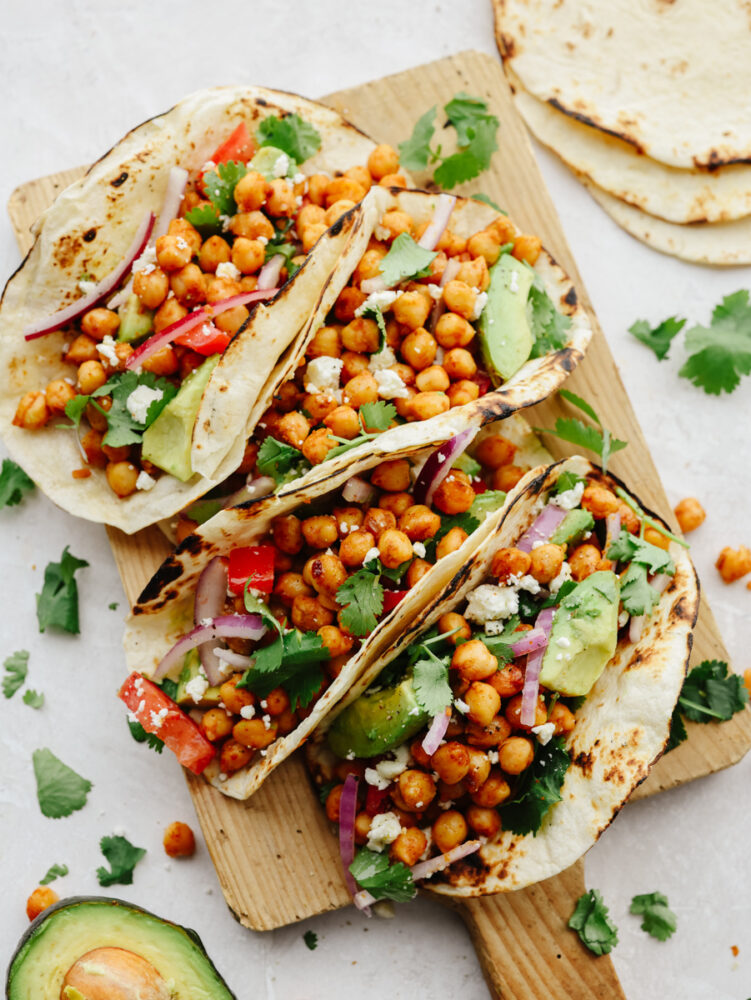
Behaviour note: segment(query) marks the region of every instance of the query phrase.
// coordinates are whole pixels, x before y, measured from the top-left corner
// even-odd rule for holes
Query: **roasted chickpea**
[[[517,234],[515,226],[507,216],[502,215],[497,217],[493,222],[486,227],[487,231],[493,232],[500,242],[501,245],[511,242],[516,238]]]
[[[236,687],[242,675],[236,674],[220,685],[220,699],[226,707],[229,712],[235,715],[240,715],[242,708],[255,704],[255,696],[248,689]]]
[[[436,250],[445,252],[448,257],[456,257],[466,252],[467,248],[467,240],[451,229],[447,228],[441,236],[436,245]]]
[[[476,495],[466,474],[458,470],[451,470],[435,491],[433,497],[433,505],[444,514],[453,515],[467,511],[471,507]]]
[[[491,684],[475,680],[469,687],[463,697],[469,708],[468,716],[471,722],[484,727],[489,726],[493,719],[500,710],[501,700],[500,696],[496,690]]]
[[[457,810],[446,810],[437,818],[432,827],[432,836],[434,842],[441,852],[446,853],[465,841],[468,834],[468,828],[467,823],[462,813]]]
[[[471,794],[479,789],[489,776],[491,767],[489,759],[486,753],[476,747],[468,746],[467,750],[469,757],[469,769],[462,783]]]
[[[370,371],[363,371],[345,383],[343,394],[343,403],[357,409],[366,403],[372,403],[377,401],[379,397],[378,386],[376,379]]]
[[[422,328],[427,320],[432,308],[432,300],[429,294],[419,290],[405,291],[394,301],[391,308],[395,319],[401,324],[413,331]]]
[[[106,468],[105,473],[110,488],[120,497],[124,497],[133,493],[136,489],[136,483],[139,473],[138,469],[130,462],[126,461],[109,462]]]
[[[103,432],[91,429],[81,436],[81,446],[86,456],[87,463],[98,468],[104,468],[107,464],[108,460],[102,449]]]
[[[463,379],[450,385],[447,391],[447,396],[449,401],[450,407],[464,406],[478,398],[480,393],[480,388],[478,384],[470,380]]]
[[[230,261],[232,254],[231,249],[227,241],[220,236],[214,235],[207,238],[200,248],[198,259],[201,270],[205,272],[214,273],[219,265]]]
[[[412,403],[417,393],[413,387],[407,386],[405,390],[405,395],[392,400],[396,408],[398,415],[404,419],[410,420],[414,420],[415,416],[412,412]]]
[[[206,300],[206,283],[202,270],[194,263],[189,263],[183,268],[172,273],[170,277],[170,288],[177,299],[184,305],[190,308]]]
[[[401,492],[385,493],[379,498],[378,505],[380,508],[391,511],[399,520],[405,512],[413,506],[413,498],[408,492],[400,491]],[[400,530],[404,530],[400,523],[399,525]]]
[[[418,827],[414,826],[402,830],[391,846],[390,851],[391,860],[401,862],[409,867],[413,866],[419,859],[427,847],[427,837]]]
[[[273,721],[267,723],[261,718],[253,718],[251,719],[242,719],[233,726],[233,737],[238,743],[253,749],[264,749],[275,741],[277,734],[277,724]]]
[[[369,837],[370,829],[373,821],[367,812],[362,811],[356,814],[355,821],[355,842],[359,845],[365,845]]]
[[[367,161],[367,165],[369,172],[374,179],[378,181],[390,174],[395,174],[399,168],[399,159],[398,152],[391,146],[387,144],[379,144],[370,154]]]
[[[456,648],[452,656],[451,667],[459,672],[462,678],[469,681],[483,680],[495,673],[498,667],[498,660],[480,640],[472,639]]]
[[[442,364],[445,371],[451,380],[469,380],[477,371],[477,365],[471,353],[464,348],[453,348],[445,353]]]
[[[253,748],[244,745],[232,737],[224,742],[221,748],[219,763],[221,773],[229,774],[239,770],[248,764],[255,752]]]
[[[502,466],[493,473],[492,482],[493,489],[507,492],[515,487],[525,474],[525,470],[518,466],[510,464]]]
[[[349,199],[340,199],[332,204],[326,211],[324,219],[324,223],[326,227],[332,227],[341,216],[355,207],[355,202]]]
[[[264,176],[259,171],[248,171],[236,185],[233,193],[238,209],[242,212],[253,212],[262,208],[267,196],[269,185]]]
[[[274,543],[281,551],[293,555],[299,553],[303,546],[303,534],[301,521],[293,514],[276,517],[272,523],[272,528]]]
[[[177,821],[168,825],[164,832],[163,843],[165,853],[171,858],[193,856],[196,846],[193,831],[187,824]]]
[[[386,230],[387,234],[384,238],[390,242],[403,233],[411,234],[413,223],[412,217],[408,213],[397,210],[392,210],[387,212],[382,216],[380,224],[382,230]],[[379,229],[379,235],[384,235]]]
[[[600,550],[594,545],[585,543],[577,546],[571,554],[568,559],[573,579],[578,582],[584,579],[597,570],[601,557]]]
[[[421,811],[426,809],[437,793],[434,779],[424,772],[413,769],[408,769],[399,775],[398,779],[399,793],[408,811]]]
[[[304,631],[316,631],[326,625],[331,625],[334,620],[334,614],[315,597],[300,596],[294,599],[291,611],[292,622],[298,628]]]
[[[326,192],[330,178],[326,174],[320,173],[311,175],[307,179],[307,195],[311,203],[317,206],[323,206]]]
[[[468,750],[463,744],[455,741],[450,741],[441,745],[432,756],[430,760],[430,766],[438,775],[440,779],[449,784],[455,784],[463,780],[469,771],[470,767],[470,756]]]
[[[742,545],[736,550],[726,546],[721,551],[715,564],[724,582],[731,583],[741,578],[751,571],[751,550],[747,547]]]
[[[506,583],[510,577],[523,577],[529,573],[532,560],[530,554],[515,547],[499,549],[493,558],[492,565],[492,574],[498,577],[500,583]]]
[[[26,907],[26,913],[29,920],[32,921],[42,912],[59,901],[60,897],[53,889],[48,886],[40,886],[31,893],[27,900]]]
[[[206,301],[210,304],[214,304],[232,297],[241,293],[242,287],[237,280],[224,277],[218,277],[206,276]]]
[[[176,298],[167,298],[155,313],[153,322],[155,334],[159,332],[186,316],[188,312],[187,308],[179,303]]]
[[[65,360],[76,365],[79,365],[88,360],[97,360],[99,355],[96,349],[96,341],[85,334],[79,334],[72,342],[65,355]]]
[[[588,484],[584,490],[581,501],[581,506],[592,514],[595,519],[602,519],[617,512],[619,507],[619,501],[615,494],[606,488],[596,484]]]
[[[163,271],[170,273],[181,269],[189,263],[193,255],[193,251],[189,242],[183,236],[168,233],[156,239],[156,255],[159,266]]]
[[[467,240],[467,252],[473,257],[482,256],[489,267],[496,263],[500,254],[500,242],[498,237],[495,232],[486,230],[475,234]]]
[[[496,809],[473,805],[466,809],[466,817],[469,828],[478,836],[486,837],[489,839],[494,837],[500,832],[501,826],[501,820],[499,814]]]
[[[420,328],[414,330],[406,336],[401,345],[400,352],[404,360],[416,371],[421,371],[432,366],[437,353],[437,343],[434,337],[424,329]]]
[[[492,719],[488,725],[484,726],[471,722],[466,725],[465,738],[469,744],[486,749],[497,747],[508,737],[511,731],[508,721],[503,716],[499,715]]]
[[[508,664],[499,670],[488,679],[488,683],[492,685],[502,698],[511,698],[522,690],[524,683],[524,674],[521,668],[514,664]]]
[[[499,748],[499,763],[502,770],[506,773],[516,775],[527,769],[531,764],[534,758],[534,748],[531,741],[523,737],[510,737],[503,742]]]
[[[565,546],[556,545],[551,543],[547,543],[534,548],[530,554],[531,558],[530,573],[540,584],[549,584],[560,572],[565,556]]]
[[[256,240],[260,237],[269,240],[274,238],[274,228],[271,222],[261,211],[255,210],[248,212],[240,212],[231,219],[230,230],[236,237],[244,237],[250,240]]]
[[[352,280],[353,284],[360,286],[363,281],[371,278],[380,277],[380,265],[387,252],[386,248],[382,247],[371,247],[365,251],[353,273]]]
[[[193,225],[184,218],[176,218],[170,221],[167,231],[169,235],[175,236],[181,238],[189,244],[192,254],[197,254],[201,246],[202,240],[200,235]]]
[[[102,447],[103,452],[111,463],[123,462],[127,460],[130,454],[130,445],[115,447],[104,445]]]
[[[307,544],[313,549],[325,549],[334,544],[338,539],[338,524],[336,518],[332,515],[316,515],[302,521],[302,533]]]
[[[158,308],[165,300],[169,291],[169,278],[161,268],[152,266],[151,270],[144,269],[136,272],[133,279],[133,291],[145,308],[152,309]]]
[[[368,366],[369,362],[369,356],[349,351],[344,351],[341,356],[343,362],[343,366],[341,372],[341,381],[346,384],[350,380],[361,374],[366,373],[370,374]]]
[[[87,421],[93,429],[103,432],[107,432],[108,427],[107,417],[103,414],[90,403],[86,407],[85,413]],[[112,404],[112,398],[109,396],[100,397],[96,400],[98,407],[105,411],[110,411]]]
[[[453,312],[445,312],[440,317],[435,327],[435,337],[439,345],[447,350],[467,346],[473,339],[475,335],[475,330],[467,320]]]
[[[472,320],[477,297],[477,292],[465,282],[455,279],[447,282],[443,290],[443,298],[448,310],[457,314],[467,320]]]
[[[302,409],[308,413],[313,424],[323,421],[333,412],[339,407],[336,399],[323,393],[312,393],[305,396],[302,401]]]
[[[357,353],[373,353],[378,351],[380,335],[377,323],[373,320],[365,317],[356,317],[341,329],[341,342],[346,349]]]
[[[328,553],[324,553],[319,556],[314,556],[309,562],[309,572],[312,583],[319,595],[332,597],[347,578],[347,571],[338,556]]]
[[[471,628],[469,624],[463,616],[455,612],[447,612],[440,617],[438,623],[439,634],[454,633],[449,636],[447,641],[456,646],[458,642],[471,638]]]
[[[265,260],[265,246],[260,240],[238,237],[233,244],[231,251],[231,261],[243,275],[254,275],[261,269]]]
[[[208,709],[202,716],[200,724],[200,728],[204,736],[211,742],[217,742],[224,739],[230,735],[233,727],[233,723],[231,715],[224,709],[216,707]]]
[[[526,234],[521,234],[515,239],[512,254],[515,258],[525,261],[532,266],[536,263],[542,248],[542,242],[539,237]]]
[[[274,593],[285,606],[291,607],[296,597],[301,596],[313,596],[314,591],[312,587],[308,585],[301,574],[294,572],[286,572],[279,575],[276,581],[274,589]]]
[[[387,530],[396,528],[396,517],[392,512],[381,508],[370,508],[366,514],[363,523],[363,529],[373,535],[377,543],[383,533]]]
[[[486,260],[481,255],[472,260],[463,262],[460,267],[457,273],[457,279],[463,281],[471,287],[485,292],[489,286],[490,280],[488,266]]]
[[[319,357],[325,356],[338,358],[341,354],[341,347],[340,328],[336,326],[323,326],[316,333],[310,342],[306,350],[306,356],[309,360]]]
[[[436,548],[436,558],[440,560],[446,556],[459,549],[468,536],[467,532],[459,526],[453,526],[438,542]]]
[[[328,625],[322,627],[317,631],[322,643],[329,651],[332,658],[345,655],[350,652],[354,644],[354,639],[336,626],[332,625]]]
[[[177,354],[171,344],[165,344],[142,362],[142,369],[161,376],[168,376],[173,374],[178,370],[179,364]],[[79,381],[81,376],[81,369],[79,369]]]
[[[683,533],[687,533],[696,529],[705,521],[706,514],[700,502],[696,498],[690,497],[682,500],[678,503],[674,509],[675,516]]]
[[[310,425],[306,417],[300,412],[293,411],[284,414],[280,419],[277,426],[278,433],[282,439],[294,447],[300,449],[308,435],[310,430]]]
[[[351,506],[347,507],[334,507],[333,514],[336,519],[340,538],[343,538],[352,532],[360,528],[363,523],[365,515],[364,511],[356,506]]]
[[[670,539],[660,532],[650,526],[646,526],[644,533],[644,540],[651,544],[666,551],[670,548]]]
[[[421,767],[426,770],[430,770],[431,766],[430,762],[431,760],[430,756],[426,753],[422,746],[422,740],[418,738],[414,740],[410,746],[410,754],[414,761]]]
[[[342,291],[334,306],[334,315],[340,322],[348,324],[353,322],[356,318],[355,314],[357,309],[363,304],[366,299],[365,294],[357,288],[350,286],[346,286]],[[349,349],[357,351],[365,348],[350,347],[348,344]],[[376,340],[376,346],[372,350],[377,350],[378,342]],[[355,340],[359,334],[352,334]]]
[[[555,730],[557,735],[567,735],[574,730],[575,722],[575,717],[573,712],[565,705],[557,701],[550,711],[548,721],[555,724]]]
[[[399,518],[399,529],[404,532],[412,542],[425,541],[435,536],[441,525],[441,517],[424,504],[416,504],[409,507]]]
[[[442,413],[447,412],[450,407],[450,403],[449,396],[442,392],[419,392],[411,399],[410,406],[410,415],[416,420],[427,420]]]
[[[276,218],[283,217],[290,217],[294,215],[297,207],[296,202],[296,196],[293,188],[285,178],[275,178],[270,182],[266,200],[266,209],[271,216]]]
[[[301,207],[296,218],[295,227],[299,232],[309,225],[323,223],[325,219],[325,211],[320,205],[310,202]]]
[[[326,232],[328,227],[323,223],[310,223],[303,228],[298,230],[302,247],[303,255],[309,254],[322,235]],[[296,262],[299,266],[303,261],[304,257]]]
[[[493,769],[486,780],[478,790],[471,794],[472,802],[476,805],[485,808],[496,808],[509,798],[511,791],[508,783],[499,771]]]
[[[378,488],[391,492],[401,492],[407,490],[410,484],[410,463],[405,459],[397,459],[383,462],[375,468],[371,476],[371,483]]]
[[[381,534],[378,543],[381,561],[384,566],[390,569],[395,569],[403,563],[411,559],[413,554],[411,542],[406,534],[396,529],[388,529]]]
[[[493,434],[482,438],[475,451],[475,457],[482,465],[494,470],[512,462],[518,447],[501,434]]]
[[[68,382],[63,379],[55,379],[48,384],[45,391],[45,398],[47,406],[50,412],[60,414],[64,413],[66,404],[77,395],[73,386]]]
[[[275,719],[287,712],[290,706],[290,698],[282,688],[278,687],[271,690],[261,704],[261,708],[265,708],[266,713]]]
[[[97,307],[84,314],[81,320],[81,332],[94,340],[101,341],[107,336],[114,336],[118,331],[120,324],[120,316],[115,312],[103,307]]]
[[[44,426],[51,416],[46,400],[45,393],[40,391],[29,391],[19,401],[13,420],[13,425],[29,430],[38,429]]]
[[[334,786],[330,791],[326,799],[325,809],[328,819],[333,823],[338,823],[341,797],[344,789],[344,785],[340,784]]]
[[[523,725],[520,719],[522,698],[521,693],[512,698],[505,706],[505,717],[512,729],[530,730],[532,726]],[[535,708],[535,719],[532,725],[535,726],[543,725],[547,720],[547,712],[543,701],[540,698]]]
[[[422,392],[445,392],[449,389],[450,381],[445,369],[439,365],[434,365],[418,373],[416,380],[416,386]]]

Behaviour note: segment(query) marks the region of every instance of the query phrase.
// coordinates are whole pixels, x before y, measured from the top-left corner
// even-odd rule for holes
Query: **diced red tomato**
[[[127,706],[147,732],[158,736],[177,757],[180,764],[196,774],[201,774],[216,754],[214,746],[204,737],[198,726],[160,687],[134,671],[126,680],[119,691],[119,697]]]
[[[488,487],[484,481],[478,478],[477,479],[473,478],[471,482],[472,487],[475,493],[479,495],[487,491]]]
[[[205,356],[223,352],[230,342],[232,336],[220,330],[208,320],[200,326],[193,328],[175,339],[176,343],[189,348]]]
[[[479,395],[482,396],[486,394],[491,388],[491,379],[485,372],[478,371],[472,376],[471,380],[477,384],[479,388]]]
[[[367,785],[365,808],[367,814],[372,817],[380,813],[386,812],[390,809],[389,798],[389,789],[379,789],[371,785]]]
[[[235,594],[242,595],[247,584],[251,589],[270,594],[274,585],[274,567],[276,551],[272,545],[260,545],[250,547],[236,548],[231,551],[229,559],[229,589]]]
[[[209,160],[216,164],[232,161],[245,163],[252,158],[255,151],[255,144],[247,129],[245,122],[241,122],[233,131],[227,139],[219,145]],[[201,170],[198,176],[196,184],[199,190],[206,194],[203,183],[205,171]]]
[[[385,615],[395,608],[406,595],[409,591],[384,590],[383,606],[383,610],[382,614]]]

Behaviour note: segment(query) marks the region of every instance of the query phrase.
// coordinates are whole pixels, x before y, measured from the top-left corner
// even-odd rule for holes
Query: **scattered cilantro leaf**
[[[44,581],[41,593],[36,596],[38,625],[41,633],[50,626],[62,629],[73,634],[79,634],[78,593],[75,575],[76,570],[89,566],[88,562],[79,559],[71,554],[67,545],[63,550],[60,563],[51,562],[45,567]]]
[[[77,395],[67,402],[65,408],[65,415],[72,421],[75,428],[78,429],[81,421],[91,397],[83,395]]]
[[[524,771],[514,793],[514,797],[506,804],[500,807],[503,829],[522,835],[530,833],[536,834],[550,808],[562,798],[560,791],[570,762],[570,756],[561,739],[556,737],[544,746],[538,744],[535,750],[535,759],[528,769]]]
[[[263,475],[270,476],[278,484],[286,482],[301,475],[309,466],[301,451],[270,436],[262,442],[259,450],[256,464],[259,471]]]
[[[47,748],[34,750],[32,757],[37,789],[37,796],[42,814],[49,818],[59,818],[67,816],[83,807],[86,803],[88,793],[92,787],[92,783],[79,775],[60,760]]]
[[[230,160],[217,165],[216,169],[206,173],[203,178],[203,184],[207,195],[218,214],[232,216],[238,211],[234,195],[235,186],[245,175],[248,169],[246,165],[240,162]]]
[[[714,719],[726,721],[743,709],[750,698],[741,675],[730,673],[726,662],[717,660],[705,660],[690,671],[684,683],[678,703],[684,715],[692,721],[706,723]]]
[[[578,899],[575,909],[567,925],[577,932],[583,944],[596,955],[600,956],[608,953],[618,944],[618,937],[617,928],[610,917],[609,912],[598,890],[589,890]]]
[[[672,576],[675,572],[675,565],[669,552],[621,528],[619,536],[613,541],[608,549],[607,557],[617,562],[636,562],[647,567],[652,574],[665,573]]]
[[[405,902],[415,897],[417,891],[410,870],[401,861],[390,865],[388,855],[371,851],[366,848],[360,848],[349,868],[358,885],[370,892],[375,899],[391,899],[398,902]]]
[[[378,618],[383,610],[383,587],[375,574],[364,569],[360,569],[341,584],[335,595],[336,602],[345,609],[340,613],[340,622],[353,636],[367,636],[378,625]]]
[[[117,610],[119,606],[119,602],[112,602],[108,605],[108,609],[113,611]]]
[[[35,709],[39,709],[43,707],[45,700],[44,694],[31,689],[28,689],[24,692],[22,700],[26,705]]]
[[[568,331],[571,325],[570,317],[559,311],[545,289],[537,277],[530,288],[527,304],[527,310],[533,335],[535,339],[530,357],[536,358],[565,347],[568,341]]]
[[[470,195],[471,200],[477,201],[486,204],[501,214],[507,215],[507,212],[503,209],[493,200],[487,195],[483,193],[477,193]]]
[[[630,913],[643,916],[641,929],[657,939],[663,941],[667,940],[675,932],[677,925],[677,917],[669,908],[667,897],[657,891],[649,894],[636,895],[631,900]]]
[[[472,96],[460,91],[444,106],[444,110],[450,123],[454,126],[457,136],[457,142],[459,146],[464,146],[471,142],[474,128],[478,122],[487,119],[489,115],[487,102],[481,98]]]
[[[430,145],[435,131],[435,118],[437,109],[435,105],[419,118],[409,139],[398,144],[400,165],[405,169],[411,171],[420,171],[427,168],[432,156]]]
[[[418,245],[408,233],[401,233],[393,242],[388,252],[382,259],[379,266],[380,274],[386,286],[390,288],[407,279],[422,277],[429,275],[429,265],[437,255],[436,252],[427,250]]]
[[[29,492],[35,488],[35,483],[12,459],[5,458],[0,469],[0,509],[9,506],[13,506],[20,503],[25,492]]]
[[[448,681],[448,668],[445,662],[433,655],[419,660],[413,665],[413,679],[415,695],[418,703],[431,717],[439,714],[452,704],[453,694]]]
[[[314,126],[295,113],[282,117],[268,116],[259,124],[256,135],[260,146],[272,146],[281,150],[293,159],[299,165],[316,153],[321,146],[321,136]]]
[[[674,316],[664,320],[652,329],[647,320],[637,320],[627,329],[630,333],[653,351],[659,361],[663,360],[667,357],[672,342],[675,337],[685,326],[686,320]]]
[[[585,424],[577,418],[557,418],[554,429],[534,428],[539,433],[550,434],[575,445],[591,451],[600,456],[602,469],[606,473],[610,456],[626,447],[628,443],[612,437],[609,430],[602,425],[593,408],[582,398],[567,390],[561,389],[559,395],[587,414],[596,423],[600,430]]]
[[[312,951],[316,949],[318,941],[317,934],[311,930],[307,930],[303,935],[303,939],[305,944],[308,949]]]
[[[146,743],[149,748],[159,753],[163,752],[164,743],[159,737],[154,734],[147,732],[138,720],[127,719],[127,721],[132,738],[139,743]]]
[[[29,652],[25,650],[21,650],[15,652],[5,659],[3,666],[5,671],[5,675],[2,681],[2,687],[5,698],[11,698],[24,683],[26,679],[28,668]]]
[[[171,700],[176,701],[178,690],[178,682],[175,681],[169,678],[165,678],[157,684]],[[186,679],[181,676],[180,680]]]
[[[293,629],[276,636],[272,643],[255,651],[253,662],[238,683],[238,687],[252,689],[255,694],[265,697],[273,688],[283,685],[290,699],[290,704],[293,711],[298,707],[307,707],[319,689],[324,677],[320,665],[330,659],[330,652],[316,632],[303,632]]]
[[[222,223],[220,217],[220,213],[214,205],[210,203],[206,203],[194,207],[187,212],[185,216],[186,220],[192,224],[199,232],[204,239],[212,235],[216,235],[222,233]]]
[[[681,705],[677,703],[671,718],[671,722],[668,740],[665,749],[665,754],[673,750],[682,743],[685,742],[688,737],[685,725],[681,716]]]
[[[632,616],[648,615],[659,600],[659,592],[649,584],[647,576],[647,567],[633,561],[621,579],[621,588],[620,595],[623,608]]]
[[[489,167],[492,155],[498,148],[496,137],[499,122],[495,116],[489,115],[479,119],[471,126],[467,126],[468,144],[455,153],[444,159],[434,172],[434,181],[440,187],[448,190],[459,184],[472,180]]]
[[[63,864],[62,865],[55,863],[50,867],[45,875],[39,882],[40,885],[48,885],[59,877],[64,877],[69,873],[69,869],[67,865]]]
[[[124,836],[104,836],[100,842],[100,848],[110,866],[110,871],[101,865],[96,871],[99,884],[104,887],[116,884],[130,885],[133,881],[133,872],[136,865],[146,855],[146,850],[132,845]]]
[[[751,307],[748,290],[744,289],[725,297],[713,311],[710,328],[698,325],[686,331],[685,344],[689,357],[679,371],[679,375],[689,380],[709,394],[719,395],[723,392],[731,393],[738,385],[741,376],[751,374]]]

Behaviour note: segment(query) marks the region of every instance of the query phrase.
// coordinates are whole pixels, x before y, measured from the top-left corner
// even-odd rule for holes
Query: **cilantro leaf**
[[[208,172],[204,175],[203,182],[205,190],[209,199],[219,215],[233,216],[238,210],[234,196],[235,185],[244,177],[248,170],[245,164],[235,161],[227,161],[217,165],[216,169]]]
[[[469,141],[466,146],[444,160],[434,172],[434,181],[440,188],[448,189],[473,179],[489,167],[492,155],[498,148],[496,137],[499,122],[495,116],[489,115],[479,119],[472,125],[467,127],[466,133]]]
[[[164,743],[159,737],[154,734],[147,732],[138,720],[127,719],[128,724],[131,735],[134,740],[139,743],[146,743],[149,748],[159,753],[163,752]]]
[[[39,882],[40,885],[47,885],[59,877],[64,877],[69,873],[69,869],[67,865],[63,864],[62,865],[55,863],[50,867],[45,875]]]
[[[220,217],[220,213],[214,205],[210,203],[205,203],[197,206],[189,210],[185,216],[186,220],[192,224],[199,232],[204,239],[212,235],[216,235],[222,233],[222,223]]]
[[[600,956],[608,953],[618,944],[618,936],[617,929],[610,917],[609,912],[598,890],[589,890],[578,899],[575,909],[567,925],[577,932],[583,944],[596,955]]]
[[[108,609],[113,611],[117,610],[119,606],[119,602],[112,602],[108,604]]]
[[[177,394],[177,387],[165,378],[158,378],[154,373],[126,371],[115,375],[89,396],[76,396],[66,404],[65,412],[77,428],[87,406],[90,401],[107,420],[108,429],[102,443],[109,446],[116,447],[140,443],[145,429],[154,421],[168,403]],[[136,388],[144,386],[161,392],[161,396],[152,400],[147,410],[145,424],[136,420],[127,407],[127,400]],[[105,410],[96,403],[96,397],[111,396],[112,402],[110,410]]]
[[[256,133],[260,146],[272,146],[283,151],[299,165],[316,153],[321,146],[321,137],[315,127],[295,113],[280,118],[270,116],[264,119],[259,125]]]
[[[426,169],[432,157],[430,146],[435,130],[436,105],[424,113],[418,120],[409,139],[398,144],[400,165],[405,169],[411,171],[420,171]]]
[[[360,569],[341,584],[336,592],[335,600],[344,609],[340,615],[340,622],[349,633],[356,636],[366,636],[378,625],[378,618],[383,610],[383,587],[376,575],[365,569]]]
[[[2,460],[2,466],[0,470],[0,509],[7,506],[13,506],[20,503],[24,493],[35,489],[35,482],[14,462],[8,458]]]
[[[309,930],[304,933],[303,938],[305,944],[308,949],[312,951],[316,949],[318,941],[317,935],[313,930]]]
[[[705,660],[690,671],[684,683],[678,702],[684,715],[692,721],[706,723],[714,719],[726,721],[743,709],[750,698],[741,676],[730,672],[726,662],[717,660]]]
[[[465,146],[471,142],[473,134],[473,130],[478,123],[490,117],[487,102],[481,98],[472,96],[464,92],[460,91],[443,107],[449,121],[456,131],[458,146]]]
[[[366,848],[360,848],[348,869],[359,885],[370,892],[375,899],[391,899],[398,902],[407,902],[416,896],[416,890],[410,869],[400,862],[390,865],[388,855],[371,851]]]
[[[293,629],[276,636],[272,643],[255,651],[253,662],[236,686],[252,689],[255,694],[265,697],[273,688],[283,685],[289,697],[292,711],[299,707],[307,707],[319,689],[323,679],[323,675],[320,664],[330,659],[330,652],[316,632],[303,632]]]
[[[620,595],[623,608],[632,616],[648,615],[659,600],[659,592],[649,584],[647,577],[647,567],[632,561],[621,580],[621,590]]]
[[[418,660],[413,667],[413,680],[415,696],[419,705],[431,716],[436,716],[452,704],[453,694],[448,681],[448,668],[446,663],[434,656]]]
[[[667,357],[672,341],[685,325],[686,320],[674,316],[664,320],[652,329],[647,320],[636,320],[628,330],[631,334],[652,350],[660,361]]]
[[[82,418],[88,404],[91,400],[91,396],[81,395],[76,395],[65,404],[65,415],[72,421],[75,428],[78,429]]]
[[[136,865],[146,855],[146,850],[132,845],[124,836],[104,836],[100,842],[100,848],[110,866],[110,871],[101,865],[96,871],[99,884],[104,887],[116,884],[130,885],[133,881],[133,872]]]
[[[669,908],[667,897],[658,892],[633,896],[629,911],[633,914],[642,915],[644,919],[641,924],[641,929],[661,941],[665,941],[675,932],[677,925],[677,917]]]
[[[287,482],[303,473],[309,466],[301,451],[270,436],[261,443],[256,463],[260,473],[274,479],[277,484]]]
[[[668,753],[687,740],[688,736],[685,725],[681,716],[681,705],[677,704],[672,715],[668,740],[664,752]]]
[[[751,308],[748,291],[744,289],[725,297],[713,312],[710,327],[696,326],[688,330],[685,337],[685,346],[690,356],[679,371],[679,375],[689,380],[709,394],[731,393],[738,385],[741,376],[751,374]]]
[[[89,566],[88,562],[79,559],[71,554],[67,545],[63,550],[60,563],[51,562],[45,567],[44,581],[41,593],[36,596],[39,631],[43,632],[50,626],[62,629],[73,634],[80,633],[78,607],[78,590],[74,574],[77,570]]]
[[[396,406],[383,400],[380,400],[375,402],[362,404],[359,409],[361,425],[368,429],[367,433],[371,433],[374,431],[381,432],[387,430],[391,425],[397,415]]]
[[[375,320],[377,324],[379,332],[379,353],[385,345],[387,333],[385,320],[380,306],[370,303],[367,307],[363,309],[362,316],[371,318]]]
[[[600,430],[585,424],[577,418],[557,418],[555,428],[532,428],[537,432],[553,435],[578,447],[582,447],[599,455],[603,472],[607,471],[608,462],[611,455],[626,447],[628,443],[611,437],[610,431],[602,425],[593,408],[582,398],[567,390],[559,390],[559,395],[576,406],[594,420]]]
[[[674,576],[675,570],[675,565],[671,556],[667,551],[621,528],[619,536],[613,541],[608,549],[607,557],[617,562],[636,562],[647,567],[652,574],[663,573]]]
[[[530,325],[535,339],[530,357],[535,358],[563,348],[568,341],[568,331],[571,325],[571,318],[558,310],[542,284],[538,284],[536,279],[530,288],[527,304],[527,309],[530,319]]]
[[[501,214],[507,215],[507,212],[503,209],[493,200],[487,195],[483,193],[477,193],[470,195],[471,200],[477,201],[486,204]]]
[[[379,266],[380,274],[386,286],[390,288],[407,279],[422,277],[429,275],[429,266],[438,253],[421,248],[408,233],[401,233],[393,242],[387,254],[382,259]]]
[[[49,818],[59,818],[67,816],[83,807],[86,803],[88,794],[93,784],[79,775],[60,760],[47,748],[34,750],[32,757],[37,789],[37,796],[42,814]]]
[[[574,472],[570,471],[564,471],[559,477],[556,484],[556,495],[559,495],[572,489],[580,483],[586,483],[585,479]]]
[[[15,652],[5,659],[4,664],[5,675],[2,681],[2,687],[5,698],[11,698],[26,680],[28,669],[29,652],[25,650],[21,650]]]
[[[530,833],[536,834],[550,808],[562,798],[560,791],[570,762],[570,756],[561,739],[555,737],[546,746],[538,745],[535,750],[535,759],[529,768],[523,772],[521,779],[515,791],[514,798],[500,808],[503,828],[522,835]]]
[[[35,709],[39,709],[43,707],[45,699],[44,693],[39,693],[31,689],[28,689],[24,692],[22,700],[26,705]]]

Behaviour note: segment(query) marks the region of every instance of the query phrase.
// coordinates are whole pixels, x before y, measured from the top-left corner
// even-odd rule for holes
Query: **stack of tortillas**
[[[751,264],[751,3],[740,0],[554,0],[495,0],[496,36],[517,107],[531,131],[575,172],[606,212],[627,231],[653,248],[691,261],[719,265]]]

